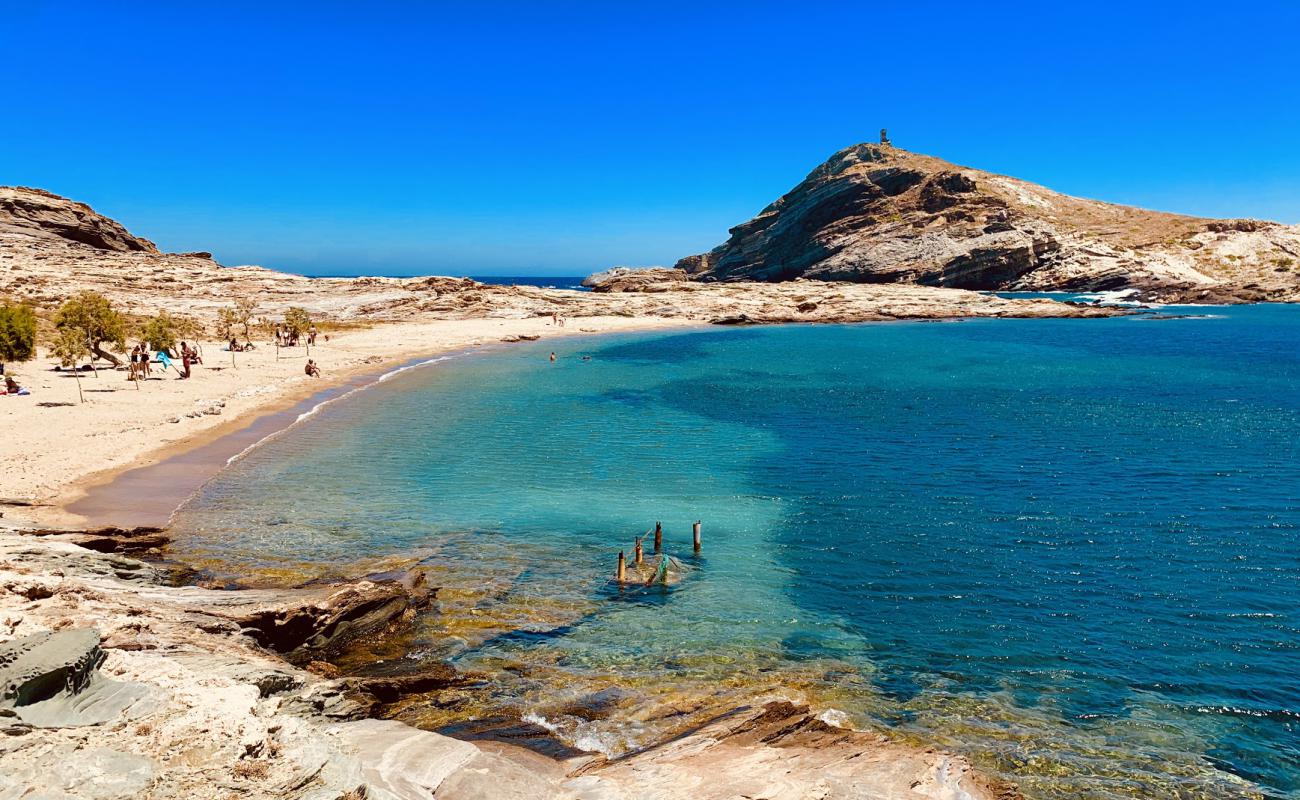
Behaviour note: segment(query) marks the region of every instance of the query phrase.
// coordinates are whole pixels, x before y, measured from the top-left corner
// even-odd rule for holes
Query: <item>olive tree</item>
[[[121,366],[122,360],[104,349],[105,344],[121,353],[125,350],[126,324],[121,314],[114,309],[108,299],[94,291],[83,291],[65,302],[56,314],[55,323],[60,332],[61,340],[65,336],[74,336],[84,342],[86,348],[93,357],[105,359],[115,366]]]

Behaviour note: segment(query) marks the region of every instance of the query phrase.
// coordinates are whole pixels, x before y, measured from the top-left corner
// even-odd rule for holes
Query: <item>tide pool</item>
[[[854,723],[968,754],[983,767],[1017,781],[1029,797],[1300,797],[1300,308],[1253,306],[1188,310],[1207,315],[1188,319],[1017,320],[732,329],[550,342],[466,356],[401,374],[318,413],[230,465],[176,516],[177,554],[222,575],[265,584],[363,570],[400,558],[419,559],[443,591],[406,651],[383,658],[444,659],[490,676],[490,688],[456,703],[411,703],[398,714],[427,726],[453,728],[467,717],[500,714],[537,720],[578,746],[618,753],[730,703],[775,694],[808,700]],[[658,520],[686,572],[677,586],[622,589],[610,584],[616,556]],[[691,553],[690,522],[703,521],[704,552]]]

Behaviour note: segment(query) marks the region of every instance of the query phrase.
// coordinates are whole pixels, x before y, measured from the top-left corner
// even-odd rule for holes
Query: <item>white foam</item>
[[[380,375],[376,380],[356,387],[339,395],[325,399],[299,415],[293,422],[283,428],[273,432],[252,443],[236,454],[227,459],[226,465],[232,464],[264,444],[277,438],[301,423],[313,417],[326,407],[379,384],[405,371],[435,364],[455,358],[455,354],[441,356],[402,366]]]

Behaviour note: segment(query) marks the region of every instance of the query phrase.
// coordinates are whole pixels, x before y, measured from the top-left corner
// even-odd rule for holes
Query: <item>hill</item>
[[[983,290],[1063,291],[1137,289],[1150,299],[1230,302],[1300,299],[1300,227],[1248,219],[1214,220],[1153,211],[1068,196],[1022,180],[960,166],[884,144],[860,144],[839,151],[753,219],[731,229],[729,240],[707,253],[683,258],[676,265],[695,280],[711,281],[811,279],[873,283],[906,283]]]

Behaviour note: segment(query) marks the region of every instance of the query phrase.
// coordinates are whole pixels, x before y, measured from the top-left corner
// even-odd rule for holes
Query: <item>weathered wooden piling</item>
[[[701,521],[696,521],[693,525],[693,546],[695,552],[700,552],[701,548]]]
[[[655,525],[654,534],[654,553],[659,554],[662,549],[662,523],[657,521]]]
[[[635,547],[634,556],[635,564],[640,565],[643,563],[643,546],[640,538],[638,538],[635,543]]]
[[[626,570],[625,555],[623,551],[620,551],[618,555],[616,575],[616,581],[623,584],[626,580]]]

